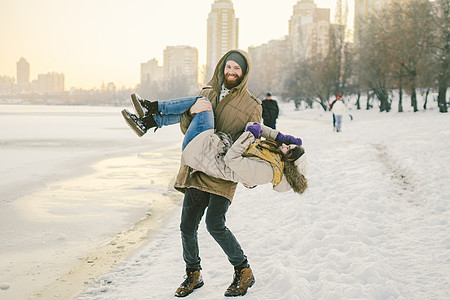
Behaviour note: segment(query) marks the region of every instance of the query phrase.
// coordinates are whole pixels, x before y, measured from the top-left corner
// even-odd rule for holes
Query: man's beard
[[[242,81],[242,77],[236,76],[229,79],[229,75],[225,74],[224,83],[224,84],[227,89],[231,89],[239,85]]]

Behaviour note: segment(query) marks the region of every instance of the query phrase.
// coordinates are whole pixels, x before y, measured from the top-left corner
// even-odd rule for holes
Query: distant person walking
[[[272,99],[272,95],[269,91],[266,95],[266,97],[262,102],[262,112],[263,124],[273,129],[276,129],[276,121],[279,115],[279,108],[276,100]]]
[[[342,97],[341,95],[337,95],[336,100],[331,103],[330,107],[333,114],[333,126],[335,126],[337,132],[341,131],[343,115],[347,112],[347,108],[343,101]]]
[[[329,106],[330,111],[332,111],[332,109],[338,98],[342,99],[342,95],[338,94],[336,98],[333,100]],[[335,132],[336,128],[336,120],[334,112],[332,115],[333,117],[333,129]]]

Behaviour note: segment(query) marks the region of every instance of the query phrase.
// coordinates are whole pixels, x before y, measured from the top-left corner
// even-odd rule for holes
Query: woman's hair
[[[292,162],[296,160],[300,157],[302,156],[305,151],[304,150],[301,146],[297,146],[293,149],[289,149],[287,153],[285,155],[279,148],[280,144],[273,140],[267,140],[269,139],[265,140],[257,140],[257,144],[261,147],[269,150],[275,153],[277,153],[281,155],[284,162]]]
[[[288,161],[290,162],[285,162],[284,169],[283,171],[289,184],[292,188],[294,192],[301,194],[306,191],[307,187],[308,189],[308,184],[306,178],[299,172],[298,168],[293,161]]]
[[[273,152],[281,155],[282,159],[285,163],[283,172],[287,180],[294,192],[301,194],[308,188],[307,180],[299,171],[295,163],[296,160],[302,156],[305,152],[304,148],[300,146],[296,146],[295,148],[291,149],[285,154],[279,149],[279,144],[272,140],[263,140],[265,141],[258,140],[257,142],[260,147],[267,149]]]

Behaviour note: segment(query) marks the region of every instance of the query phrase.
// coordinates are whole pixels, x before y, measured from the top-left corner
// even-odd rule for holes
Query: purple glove
[[[295,144],[301,146],[302,144],[302,140],[293,136],[289,135],[284,135],[280,132],[279,132],[276,137],[275,141],[286,144],[287,145],[291,144]]]
[[[260,137],[262,133],[261,125],[260,124],[255,122],[251,125],[247,126],[246,131],[248,131],[252,133],[256,139]]]

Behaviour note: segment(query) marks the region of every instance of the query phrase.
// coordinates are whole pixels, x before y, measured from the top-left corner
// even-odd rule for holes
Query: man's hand
[[[210,102],[203,97],[199,98],[198,98],[196,102],[191,107],[189,111],[190,114],[192,115],[205,111],[212,111],[212,106]]]

